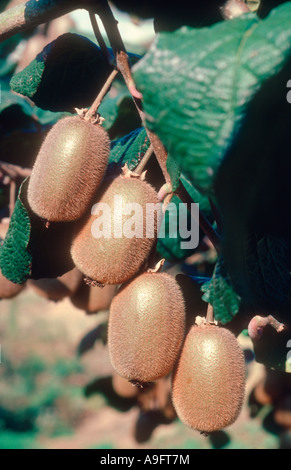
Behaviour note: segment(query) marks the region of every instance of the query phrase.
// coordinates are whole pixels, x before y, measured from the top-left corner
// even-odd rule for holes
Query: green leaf
[[[24,283],[31,274],[31,267],[32,257],[28,250],[28,247],[30,235],[30,219],[27,211],[21,199],[21,194],[25,183],[23,183],[20,189],[19,196],[16,202],[7,233],[3,244],[0,250],[0,268],[2,273],[6,278],[15,283],[20,284]]]
[[[44,221],[35,215],[30,208],[27,201],[27,188],[29,179],[27,178],[21,185],[18,196],[9,226],[8,231],[0,251],[0,268],[4,276],[11,281],[20,284],[26,281],[28,278],[37,279],[49,277],[57,277],[72,269],[74,265],[70,255],[70,249],[74,227],[74,223],[58,223],[52,224],[47,228]]]
[[[65,111],[74,112],[75,107],[82,108],[90,106],[99,91],[113,68],[104,58],[99,47],[85,37],[75,34],[69,33],[65,33],[52,42],[48,44],[24,70],[18,73],[12,78],[10,83],[12,90],[28,97],[38,106],[43,109],[53,111]]]
[[[127,163],[129,170],[134,170],[138,164],[141,160],[148,148],[150,144],[149,139],[144,128],[137,128],[129,134],[115,141],[111,142],[111,150],[108,165],[108,172],[119,171]]]
[[[166,147],[169,154],[173,155],[182,170],[198,188],[212,193],[212,184],[227,149],[238,130],[248,104],[263,82],[281,69],[290,52],[291,38],[290,19],[291,11],[291,3],[287,2],[272,11],[266,19],[260,20],[253,12],[231,20],[218,23],[211,27],[192,29],[186,26],[173,33],[160,33],[146,54],[133,69],[136,85],[143,95],[143,103],[149,129],[156,132]]]
[[[235,291],[225,267],[223,258],[220,256],[214,269],[213,275],[211,280],[206,282],[201,288],[204,293],[202,299],[213,306],[215,319],[223,324],[230,322],[239,311],[241,304],[241,298]]]

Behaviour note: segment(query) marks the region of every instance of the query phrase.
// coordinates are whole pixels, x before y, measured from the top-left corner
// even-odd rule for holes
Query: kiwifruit
[[[56,302],[61,300],[67,297],[71,297],[76,291],[82,279],[83,275],[77,268],[73,268],[73,269],[69,271],[61,276],[57,278],[43,278],[35,280],[31,279],[27,280],[28,286],[32,287],[35,292],[39,295],[48,299]]]
[[[108,237],[95,238],[90,230],[94,231],[94,223],[99,222],[93,213],[77,231],[71,247],[71,255],[75,264],[85,276],[102,284],[121,284],[132,278],[141,268],[150,253],[156,239],[158,225],[154,222],[152,237],[146,236],[146,230],[149,226],[146,221],[146,203],[158,204],[157,193],[150,185],[141,179],[121,175],[108,182],[97,203],[106,204],[110,211],[107,215],[103,210],[103,216],[107,217],[105,223],[110,222]],[[142,210],[142,214],[138,214],[138,223],[142,228],[140,237],[134,236],[130,238],[124,235],[124,224],[129,220],[129,216],[124,214],[124,209],[127,204],[137,203]],[[122,207],[118,207],[114,203],[115,196],[122,198]],[[118,237],[114,232],[116,228],[121,230]]]
[[[214,432],[232,424],[237,418],[240,413],[243,403],[245,387],[245,364],[243,352],[235,336],[228,329],[209,323],[193,325],[187,334],[180,356],[173,371],[172,384],[172,400],[178,416],[184,424],[203,433]]]
[[[48,221],[57,222],[64,222],[73,221],[81,217],[87,210],[94,195],[104,176],[107,166],[110,149],[110,142],[107,132],[98,124],[93,124],[78,116],[71,116],[59,120],[48,133],[41,147],[33,167],[28,186],[28,202],[32,210],[40,217]]]
[[[143,384],[154,381],[165,376],[171,371],[178,356],[184,338],[185,318],[184,300],[180,289],[174,278],[166,273],[159,273],[145,272],[132,280],[121,288],[112,301],[109,314],[108,331],[108,345],[111,362],[118,374],[134,383]]]
[[[17,296],[23,289],[25,285],[25,283],[21,284],[17,284],[12,282],[5,277],[0,270],[0,299],[9,299]]]
[[[70,299],[73,305],[77,308],[86,311],[86,313],[95,313],[99,311],[108,310],[110,306],[112,300],[117,290],[117,285],[107,285],[102,288],[97,286],[91,286],[87,284],[83,280],[74,295]]]

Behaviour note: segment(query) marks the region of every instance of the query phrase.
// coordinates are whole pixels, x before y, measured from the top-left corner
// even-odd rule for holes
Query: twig
[[[27,2],[17,5],[13,8],[8,9],[0,15],[0,42],[9,38],[18,33],[34,27],[40,24],[44,23],[61,16],[75,9],[84,7],[82,0],[40,0],[32,2],[29,0]]]
[[[214,323],[214,311],[213,307],[209,302],[208,304],[206,316],[206,322],[209,323]]]
[[[21,178],[25,178],[31,175],[31,171],[33,171],[29,168],[24,168],[20,166],[0,161],[0,174],[4,175],[8,175],[11,179]]]
[[[14,210],[16,198],[16,183],[14,179],[12,179],[10,183],[9,203],[9,215],[10,219]]]
[[[140,175],[143,171],[147,163],[151,157],[153,153],[153,149],[152,145],[150,145],[140,162],[134,170],[134,173]]]
[[[260,339],[263,333],[264,328],[268,325],[272,327],[279,333],[284,330],[285,326],[283,323],[281,323],[272,316],[270,315],[266,316],[268,317],[264,317],[257,315],[249,322],[248,329],[248,333],[251,339],[256,341]]]
[[[119,72],[117,69],[114,69],[109,76],[102,88],[98,94],[98,95],[91,106],[88,112],[87,111],[87,116],[95,116],[97,113],[99,107],[103,99],[111,85],[113,81]]]
[[[46,23],[54,19],[62,16],[74,10],[79,9],[96,10],[103,4],[103,0],[28,0],[5,11],[0,16],[0,42],[1,42],[19,33],[35,27],[41,24]]]

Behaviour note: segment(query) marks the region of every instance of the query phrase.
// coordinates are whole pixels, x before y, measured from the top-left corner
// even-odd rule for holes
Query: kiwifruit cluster
[[[48,133],[41,147],[33,167],[28,186],[28,202],[31,208],[39,217],[52,222],[64,222],[73,221],[83,216],[90,205],[91,200],[102,181],[107,167],[110,150],[110,139],[105,129],[98,124],[94,124],[78,116],[71,116],[59,120]]]
[[[155,272],[146,272],[136,277],[121,288],[112,301],[109,314],[108,331],[108,345],[111,362],[115,370],[123,377],[137,384],[143,384],[154,381],[167,375],[172,369],[177,359],[184,338],[185,320],[185,313],[183,296],[179,287],[174,278],[167,273]]]
[[[109,181],[103,190],[101,196],[97,199],[98,203],[105,204],[110,208],[110,232],[108,237],[96,238],[92,233],[96,219],[96,215],[90,215],[85,222],[77,231],[72,244],[71,253],[74,263],[85,276],[101,284],[122,284],[135,276],[145,263],[155,242],[157,234],[157,220],[153,221],[152,237],[146,236],[146,230],[150,228],[146,218],[146,203],[158,203],[156,191],[144,180],[123,174]],[[129,218],[123,211],[126,204],[139,204],[142,209],[142,236],[130,238],[124,234],[123,228]],[[122,199],[122,205],[115,205],[115,198],[116,194]],[[120,230],[120,235],[116,236],[116,227]]]
[[[241,411],[244,398],[245,384],[245,362],[243,352],[235,336],[227,329],[208,322],[203,323],[199,325],[192,325],[188,332],[179,358],[173,371],[172,390],[173,404],[181,421],[190,427],[203,433],[210,433],[231,425],[237,418]]]

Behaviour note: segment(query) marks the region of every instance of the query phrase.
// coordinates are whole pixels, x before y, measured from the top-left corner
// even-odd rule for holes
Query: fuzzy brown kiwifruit
[[[110,150],[110,142],[107,132],[98,124],[93,124],[78,116],[62,118],[51,129],[41,147],[33,167],[28,186],[28,201],[33,211],[40,217],[48,221],[57,222],[64,222],[73,221],[83,216],[90,205],[92,198],[103,179],[107,166]]]
[[[121,284],[132,278],[141,268],[149,255],[157,236],[157,224],[155,218],[146,217],[146,203],[158,204],[156,191],[147,183],[139,178],[121,175],[108,183],[97,202],[103,206],[93,206],[91,215],[79,229],[74,237],[71,249],[72,258],[76,266],[89,278],[103,284]],[[135,221],[130,220],[132,214],[124,215],[124,209],[129,209],[129,204],[135,204]],[[130,227],[134,227],[131,233],[138,236],[128,237]],[[99,214],[99,207],[103,211],[102,215]],[[120,207],[118,201],[122,202]]]
[[[86,284],[83,279],[74,295],[70,299],[73,305],[77,308],[85,311],[89,314],[94,313],[101,311],[108,310],[110,306],[112,300],[117,290],[117,285],[107,285],[103,287],[91,286]]]
[[[108,345],[111,362],[118,374],[134,383],[143,384],[154,381],[167,375],[172,369],[180,351],[184,337],[185,323],[185,315],[184,300],[180,289],[174,278],[166,273],[153,273],[147,272],[140,275],[121,288],[112,301],[109,314],[108,333]]]
[[[69,271],[61,276],[57,278],[44,278],[35,280],[31,279],[27,281],[28,286],[32,287],[35,292],[39,295],[45,298],[56,302],[61,300],[67,297],[71,297],[76,291],[82,279],[83,275],[77,268],[73,268],[73,269]]]
[[[24,289],[25,283],[22,284],[18,284],[14,283],[9,280],[3,275],[1,271],[0,272],[0,299],[9,299],[15,297]]]
[[[184,424],[203,433],[209,433],[220,430],[232,424],[240,414],[244,398],[245,386],[245,362],[243,352],[235,336],[228,329],[209,323],[202,323],[200,326],[193,325],[187,334],[179,359],[174,367],[172,382],[172,400],[178,416]]]

